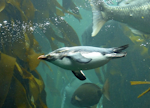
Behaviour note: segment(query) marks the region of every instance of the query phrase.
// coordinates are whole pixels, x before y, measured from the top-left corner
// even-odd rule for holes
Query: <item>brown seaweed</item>
[[[135,85],[144,84],[150,84],[150,82],[148,81],[130,81],[131,85]],[[150,91],[150,88],[147,89],[147,90],[140,94],[137,98],[139,98],[145,94]]]
[[[46,96],[44,88],[44,83],[40,75],[36,69],[40,62],[37,57],[43,53],[33,33],[35,28],[34,24],[39,24],[39,28],[42,30],[44,26],[40,26],[46,18],[55,28],[61,31],[60,35],[57,34],[57,30],[51,27],[46,27],[45,35],[49,41],[51,46],[49,47],[53,50],[61,47],[56,43],[62,43],[66,46],[71,46],[80,45],[80,42],[76,32],[74,30],[66,21],[61,18],[67,13],[72,15],[79,20],[82,19],[78,9],[72,1],[70,7],[71,11],[66,9],[57,2],[57,0],[42,0],[44,1],[36,0],[0,0],[0,23],[2,24],[0,28],[1,31],[0,34],[0,81],[1,94],[0,96],[0,107],[21,107],[32,108],[36,107],[41,108],[47,108],[46,101]],[[49,88],[51,92],[55,91],[56,89]],[[51,70],[50,66],[44,63]],[[48,84],[53,84],[53,82],[49,82]],[[59,19],[56,22],[55,18]],[[57,95],[59,93],[57,89]]]

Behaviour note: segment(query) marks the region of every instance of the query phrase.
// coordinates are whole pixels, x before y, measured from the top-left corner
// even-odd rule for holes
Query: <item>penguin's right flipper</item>
[[[81,80],[85,80],[86,79],[85,75],[82,71],[82,70],[78,71],[72,71],[75,76],[79,79]]]
[[[70,54],[67,56],[73,59],[73,60],[80,63],[85,63],[83,64],[89,63],[92,59],[91,58],[87,58],[81,55],[83,54],[79,53],[73,53],[75,54]]]

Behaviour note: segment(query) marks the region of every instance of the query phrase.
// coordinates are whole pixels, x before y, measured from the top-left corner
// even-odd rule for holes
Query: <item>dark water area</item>
[[[138,98],[140,94],[149,89],[150,71],[150,48],[149,37],[146,35],[137,35],[131,32],[131,31],[125,24],[112,20],[106,22],[96,36],[92,37],[91,35],[93,30],[92,27],[93,16],[90,4],[88,0],[25,0],[19,1],[7,0],[9,1],[1,0],[0,3],[0,76],[0,88],[1,92],[0,97],[0,108],[150,108],[150,93],[148,92],[145,94]],[[87,70],[83,70],[87,80],[82,81],[76,78],[72,72],[61,68],[49,62],[37,59],[40,55],[47,54],[52,51],[62,47],[81,46],[90,46],[106,48],[119,47],[127,44],[130,46],[124,50],[128,53],[125,57],[111,60],[105,65],[95,69]],[[86,83],[96,84],[101,89],[103,94],[98,103],[88,107],[77,107],[71,103],[72,97],[78,87]],[[109,89],[108,87],[110,101],[107,99],[104,93],[105,83],[107,79],[109,82]],[[94,100],[90,100],[96,92],[87,93],[89,100],[87,103]],[[82,97],[75,95],[75,101],[82,101]],[[135,82],[138,84],[132,85],[130,81],[144,81],[142,82]],[[117,5],[116,1],[113,1],[113,4],[108,5]],[[86,96],[86,89],[83,89]]]

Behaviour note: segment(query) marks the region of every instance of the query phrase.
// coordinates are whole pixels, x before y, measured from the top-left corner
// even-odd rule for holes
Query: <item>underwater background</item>
[[[77,108],[70,103],[71,96],[78,87],[85,82],[90,82],[95,84],[102,88],[107,78],[109,81],[110,100],[107,100],[103,95],[98,104],[90,108],[150,108],[150,94],[148,93],[138,98],[137,98],[140,94],[149,89],[149,85],[134,85],[129,81],[143,81],[145,82],[150,80],[150,49],[149,38],[133,34],[127,26],[115,21],[110,21],[106,23],[96,37],[91,37],[92,29],[92,11],[88,0],[0,0],[0,92],[0,107],[3,108]],[[37,60],[38,56],[48,53],[58,48],[66,46],[91,46],[108,48],[111,47],[118,47],[129,43],[129,47],[127,50],[126,48],[127,56],[120,59],[116,59],[101,67],[96,69],[83,71],[88,79],[85,81],[80,81],[73,75],[71,71],[60,68],[48,62]],[[116,5],[115,0],[113,5]]]

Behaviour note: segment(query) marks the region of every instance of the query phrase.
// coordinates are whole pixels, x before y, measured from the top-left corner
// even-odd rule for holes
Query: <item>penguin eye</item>
[[[48,59],[52,59],[50,58],[53,56],[49,55],[47,57]]]

